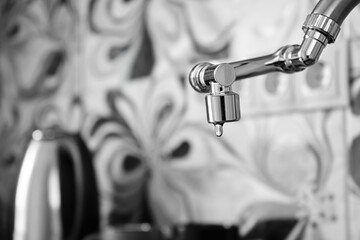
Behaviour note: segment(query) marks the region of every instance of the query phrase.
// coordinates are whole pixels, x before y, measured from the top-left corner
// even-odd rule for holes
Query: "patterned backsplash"
[[[344,23],[337,42],[327,47],[319,63],[303,72],[291,75],[273,74],[244,80],[236,84],[235,90],[240,93],[243,120],[224,126],[224,137],[214,137],[212,126],[206,122],[204,96],[195,92],[188,83],[187,76],[192,66],[200,61],[233,61],[268,54],[287,44],[301,43],[303,35],[301,28],[303,21],[315,4],[315,0],[251,0],[208,1],[190,0],[0,0],[0,183],[0,239],[9,239],[12,233],[14,200],[16,182],[24,151],[34,129],[56,126],[81,136],[92,153],[100,192],[101,226],[106,227],[125,223],[148,222],[155,224],[214,223],[238,225],[244,234],[255,228],[258,223],[275,220],[297,220],[290,239],[318,240],[360,239],[360,96],[360,8],[355,9]]]

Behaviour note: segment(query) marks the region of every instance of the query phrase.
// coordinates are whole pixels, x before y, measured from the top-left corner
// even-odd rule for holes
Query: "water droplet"
[[[215,124],[215,133],[217,137],[221,137],[223,133],[223,126],[220,124]]]

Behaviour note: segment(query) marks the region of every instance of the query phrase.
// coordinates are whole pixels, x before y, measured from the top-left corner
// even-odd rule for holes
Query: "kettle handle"
[[[84,209],[84,173],[82,167],[82,157],[80,152],[73,139],[68,137],[60,140],[57,151],[58,151],[58,163],[60,174],[59,173],[60,183],[61,203],[62,217],[62,221],[63,239],[65,239],[66,235],[69,234],[68,239],[76,239],[76,236],[78,236],[81,224],[83,220],[82,217]],[[65,208],[65,204],[69,201],[66,201],[64,192],[71,188],[70,184],[65,185],[64,181],[68,183],[73,180],[74,187],[73,192],[69,194],[74,196],[68,196],[74,199],[74,204],[72,210],[73,215],[70,224],[64,217],[68,215]],[[73,176],[69,176],[69,171],[73,171]],[[69,225],[70,229],[66,229],[65,225]],[[71,209],[71,206],[67,207]]]
[[[58,164],[60,172],[60,188],[62,204],[61,203],[62,217],[62,221],[63,239],[72,240],[82,239],[85,235],[98,231],[98,198],[95,174],[92,163],[92,157],[90,153],[79,135],[70,135],[60,140],[58,146]],[[69,188],[73,188],[70,194],[64,194],[65,192],[69,192]],[[73,174],[73,176],[68,175],[70,170]]]

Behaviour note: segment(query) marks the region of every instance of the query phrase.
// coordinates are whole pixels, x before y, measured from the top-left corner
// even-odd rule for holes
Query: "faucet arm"
[[[323,50],[328,43],[333,43],[336,39],[340,30],[340,25],[332,19],[328,17],[318,13],[314,10],[312,14],[308,15],[303,25],[303,29],[305,33],[301,45],[289,45],[282,47],[274,53],[269,55],[259,57],[230,63],[223,63],[216,65],[208,63],[201,63],[195,66],[190,73],[189,78],[190,83],[196,91],[206,93],[211,91],[210,87],[212,82],[220,83],[220,85],[227,86],[231,85],[234,81],[274,72],[292,73],[301,71],[317,62]]]
[[[230,85],[233,81],[256,76],[272,72],[278,72],[291,73],[301,71],[317,62],[323,50],[328,43],[334,43],[340,31],[340,25],[354,7],[360,3],[360,0],[321,0],[307,17],[303,25],[303,30],[305,34],[301,45],[289,45],[281,48],[273,54],[241,61],[224,64],[215,65],[208,63],[202,63],[195,66],[192,70],[189,77],[190,82],[194,89],[199,92],[207,93],[211,91],[210,86],[212,81],[225,86]],[[223,78],[231,76],[230,80]]]
[[[196,91],[206,93],[210,92],[210,87],[212,82],[218,83],[224,86],[230,85],[235,81],[236,81],[265,74],[272,72],[284,72],[288,73],[303,70],[303,61],[298,59],[300,55],[299,52],[300,47],[297,45],[289,45],[281,48],[274,53],[267,55],[255,58],[228,63],[213,64],[209,63],[200,63],[195,66],[190,73],[189,78],[190,83]]]
[[[230,86],[235,81],[253,77],[273,72],[293,73],[301,71],[317,62],[328,41],[326,36],[317,30],[308,30],[301,45],[287,45],[282,47],[272,54],[250,59],[228,63],[213,64],[209,63],[201,63],[194,66],[190,73],[189,78],[190,83],[197,92],[207,93],[211,92],[211,83],[218,83],[223,86]]]

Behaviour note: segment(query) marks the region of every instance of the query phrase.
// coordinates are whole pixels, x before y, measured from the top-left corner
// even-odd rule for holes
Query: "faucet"
[[[293,73],[301,71],[316,63],[327,44],[334,43],[340,31],[340,27],[344,20],[348,15],[360,2],[360,0],[320,0],[306,19],[302,28],[305,33],[301,45],[287,45],[282,47],[272,54],[250,59],[227,63],[213,64],[206,62],[195,65],[189,75],[189,81],[192,87],[197,91],[201,93],[209,93],[206,97],[206,108],[208,122],[214,124],[216,136],[220,137],[223,133],[223,124],[227,122],[239,121],[241,119],[239,94],[232,92],[232,84],[236,81],[261,75],[273,72]]]

